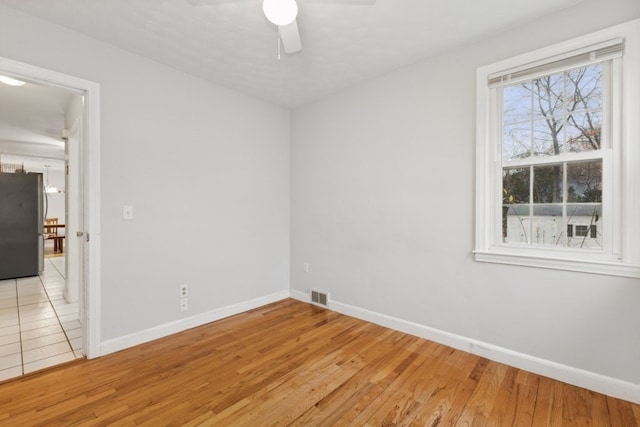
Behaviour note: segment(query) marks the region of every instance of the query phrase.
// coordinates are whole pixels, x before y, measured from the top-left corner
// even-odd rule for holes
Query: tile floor
[[[64,281],[64,257],[45,259],[45,270],[40,276],[18,279],[0,280],[0,381],[15,377],[61,363],[84,357],[83,350],[83,332],[78,313],[78,303],[69,304],[63,299]]]

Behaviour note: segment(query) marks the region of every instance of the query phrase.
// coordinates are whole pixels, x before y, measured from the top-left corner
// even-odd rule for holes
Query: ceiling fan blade
[[[295,19],[292,23],[285,26],[279,26],[280,35],[285,53],[290,54],[296,53],[302,50],[302,45],[298,28],[296,20]]]
[[[327,4],[333,4],[354,5],[372,5],[376,3],[376,0],[302,0],[306,3]]]
[[[214,5],[218,4],[231,3],[236,3],[242,1],[249,1],[247,0],[187,0],[187,2],[196,7]]]

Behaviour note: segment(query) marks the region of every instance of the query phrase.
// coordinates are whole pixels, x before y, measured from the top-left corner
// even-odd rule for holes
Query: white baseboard
[[[105,355],[154,340],[234,315],[278,301],[289,297],[289,290],[280,292],[246,301],[220,308],[186,318],[171,322],[138,332],[102,342],[100,348],[100,354]]]
[[[336,301],[329,301],[328,309],[386,327],[436,342],[501,363],[551,378],[570,384],[618,398],[640,404],[640,385],[543,359],[444,331],[357,307]],[[305,302],[310,302],[310,295],[296,290],[290,290],[290,297]]]

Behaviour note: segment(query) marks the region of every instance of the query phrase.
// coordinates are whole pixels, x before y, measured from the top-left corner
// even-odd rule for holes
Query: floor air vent
[[[319,291],[313,290],[311,292],[311,301],[314,303],[326,306],[328,305],[328,294]]]

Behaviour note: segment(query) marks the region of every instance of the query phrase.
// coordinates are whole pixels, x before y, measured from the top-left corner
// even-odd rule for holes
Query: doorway
[[[66,338],[82,351],[74,354],[92,358],[100,356],[99,340],[99,250],[100,246],[99,217],[99,86],[95,83],[0,57],[0,75],[5,75],[28,84],[69,94],[73,101],[64,106],[67,119],[61,129],[33,128],[35,134],[41,137],[43,133],[56,131],[63,151],[61,173],[64,178],[64,184],[56,184],[63,189],[51,193],[53,197],[63,197],[64,214],[56,216],[64,218],[64,238],[56,239],[62,242],[54,249],[59,253],[58,257],[47,259],[41,281],[46,295],[52,294],[60,296],[65,303],[76,305],[78,322],[82,325],[81,332],[65,330]],[[19,140],[0,135],[0,142],[4,142],[4,147],[0,147],[4,163],[8,155],[20,155]],[[47,289],[44,282],[55,283],[58,274],[65,285]],[[42,146],[41,158],[52,158],[51,147]],[[8,123],[0,123],[0,132],[18,131]],[[59,308],[58,318],[70,319],[69,314]],[[25,283],[21,289],[36,288],[36,283]],[[53,188],[50,169],[47,168],[49,183]],[[28,296],[36,301],[41,302],[38,296]],[[31,154],[29,161],[38,157]]]

